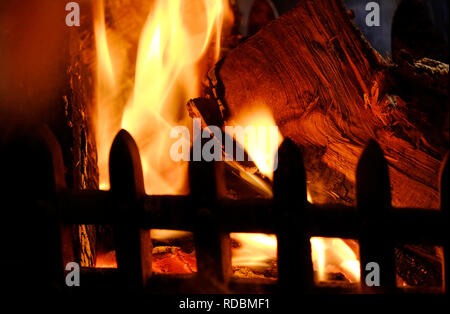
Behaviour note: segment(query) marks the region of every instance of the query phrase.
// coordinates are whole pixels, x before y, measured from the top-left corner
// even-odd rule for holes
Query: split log
[[[249,160],[247,151],[236,141],[232,138],[233,144],[233,161],[227,161],[225,164],[226,169],[225,174],[224,190],[221,197],[232,198],[236,199],[243,198],[270,198],[273,196],[271,190],[271,183],[269,179],[260,172],[254,162]],[[201,120],[201,129],[208,129],[208,126],[214,126],[223,127],[224,122],[222,117],[224,108],[218,107],[213,99],[200,97],[188,101],[187,108],[189,115],[192,119],[196,118]],[[225,146],[226,138],[229,135],[225,133],[223,138],[220,140],[215,137],[213,133],[209,130],[214,140],[219,141],[222,148],[222,155],[226,156]],[[238,145],[244,153],[244,161],[237,161],[236,154]]]
[[[227,110],[223,118],[230,125],[241,111],[266,106],[270,109],[283,136],[289,137],[304,148],[309,193],[315,202],[353,203],[355,196],[355,175],[356,165],[363,148],[371,138],[377,140],[384,152],[388,161],[391,181],[393,206],[433,208],[439,208],[438,175],[441,162],[448,147],[448,119],[442,118],[448,115],[448,91],[440,95],[435,91],[411,84],[399,74],[398,67],[387,62],[371,47],[351,20],[349,14],[339,0],[304,0],[286,14],[272,22],[227,55],[210,73],[210,81],[214,96]],[[434,78],[441,77],[442,72],[429,71]],[[414,93],[409,90],[414,85]]]

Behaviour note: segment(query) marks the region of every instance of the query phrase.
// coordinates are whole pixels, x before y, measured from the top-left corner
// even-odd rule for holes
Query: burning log
[[[270,109],[283,136],[291,138],[303,148],[310,194],[315,202],[352,203],[355,199],[355,171],[358,158],[369,139],[375,138],[385,153],[390,171],[393,206],[439,208],[438,175],[440,164],[448,147],[448,120],[443,117],[448,110],[448,92],[438,86],[439,92],[430,89],[429,78],[444,85],[448,72],[448,65],[436,63],[432,66],[409,62],[419,74],[427,71],[427,75],[414,75],[414,81],[403,79],[400,68],[382,59],[364,39],[339,1],[305,1],[300,2],[294,9],[272,22],[237,48],[231,51],[210,73],[211,88],[217,101],[226,108],[223,117],[226,123],[230,123],[243,111],[265,105]]]
[[[188,254],[184,252],[178,247],[162,246],[158,246],[153,249],[152,258],[154,259],[152,267],[154,272],[159,273],[183,274],[188,273],[194,273],[198,270],[195,261],[195,252]]]
[[[1,27],[4,31],[0,40],[9,44],[2,49],[2,76],[1,81],[7,83],[2,85],[0,96],[1,140],[12,143],[20,138],[22,132],[30,134],[45,123],[56,136],[62,150],[64,166],[64,177],[68,188],[83,189],[96,189],[98,185],[97,165],[95,143],[89,119],[92,113],[89,107],[92,90],[90,77],[88,77],[90,57],[86,42],[81,40],[89,31],[89,18],[83,14],[82,27],[68,28],[62,15],[65,4],[55,2],[43,7],[39,1],[32,0],[18,5],[12,1],[1,8]],[[82,265],[91,266],[95,263],[95,253],[92,249],[95,245],[95,230],[90,226],[73,226],[71,233],[75,249],[73,261],[81,262]],[[87,12],[83,6],[81,12]],[[4,183],[10,182],[9,177]]]
[[[90,64],[94,57],[92,53],[90,35],[92,25],[90,14],[82,14],[81,28],[71,28],[68,34],[68,48],[67,53],[68,61],[67,76],[68,86],[64,96],[65,120],[70,131],[68,148],[63,141],[63,147],[66,158],[66,166],[68,170],[68,178],[69,186],[82,190],[86,189],[91,190],[98,189],[99,184],[98,180],[97,153],[94,129],[91,119],[94,109],[92,105],[93,91],[91,87],[94,79]],[[97,237],[97,231],[95,225],[79,225],[74,227],[74,243],[76,258],[83,266],[92,266],[96,265]],[[82,12],[89,12],[89,11],[83,2]]]
[[[436,252],[437,248],[432,246],[421,245],[419,246],[405,245],[404,247],[395,249],[396,259],[398,261],[396,266],[398,274],[405,282],[408,286],[439,287],[442,285],[442,275],[441,271],[442,267],[440,258],[437,258],[443,253]]]
[[[229,162],[226,166],[229,171],[225,171],[226,179],[226,189],[223,194],[230,198],[236,198],[240,196],[239,191],[245,191],[240,197],[272,197],[269,180],[260,173],[255,163],[248,158],[248,154],[244,148],[240,146],[244,153],[244,161],[236,161],[237,149],[234,148],[240,145],[235,139],[230,139],[233,143],[233,161]],[[223,127],[224,123],[222,116],[224,107],[217,107],[213,99],[200,97],[191,100],[187,103],[187,107],[190,117],[200,119],[202,129],[206,129],[210,126],[216,126]],[[230,136],[226,132],[220,143],[223,155],[226,155],[225,147],[226,137]],[[213,132],[210,136],[214,137]],[[218,141],[220,139],[213,138]]]

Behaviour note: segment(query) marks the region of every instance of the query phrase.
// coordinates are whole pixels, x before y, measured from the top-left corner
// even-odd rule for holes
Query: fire
[[[104,1],[93,1],[95,43],[97,55],[96,74],[96,136],[101,189],[109,189],[108,157],[113,138],[122,127],[130,132],[138,144],[141,156],[146,192],[150,194],[187,194],[187,162],[175,162],[169,158],[171,142],[170,131],[172,127],[181,125],[189,127],[190,123],[185,106],[188,99],[200,96],[200,82],[206,62],[214,63],[219,55],[221,33],[224,19],[231,15],[227,0],[156,0],[151,5],[151,10],[141,31],[137,49],[135,71],[130,71],[130,59],[123,47],[130,44],[119,34],[106,26]],[[261,103],[255,103],[251,111],[243,112],[233,118],[233,125],[250,126],[255,128],[257,136],[255,141],[235,138],[247,151],[261,173],[271,178],[277,159],[276,152],[282,140],[271,113]],[[322,281],[332,265],[335,269],[342,270],[351,281],[359,281],[359,263],[355,254],[342,239],[312,238],[314,264]],[[276,259],[277,241],[275,235],[255,234],[231,234],[242,245],[233,251],[233,263],[243,266],[265,266]],[[117,267],[115,257],[113,253],[98,257],[96,267]],[[174,232],[153,231],[153,237],[172,237]]]
[[[270,261],[276,260],[277,250],[277,240],[275,235],[264,234],[260,233],[231,233],[230,238],[238,242],[240,246],[232,250],[232,264],[238,266],[263,267],[267,267]]]
[[[357,241],[337,238],[311,237],[311,241],[313,268],[316,273],[316,282],[326,282],[332,279],[331,274],[338,274],[342,275],[351,283],[356,283],[360,281],[360,264],[358,256],[358,246]],[[241,267],[260,268],[268,269],[277,260],[277,239],[275,235],[252,233],[231,233],[229,237],[241,245],[232,249],[232,265]],[[295,249],[295,243],[292,248]]]
[[[98,254],[96,259],[95,268],[117,268],[117,263],[115,251],[111,251],[103,254]]]
[[[134,77],[130,77],[127,67],[127,55],[121,51],[123,41],[117,33],[109,33],[105,23],[104,7],[102,1],[94,1],[94,26],[97,54],[97,78],[96,95],[97,111],[96,134],[100,180],[100,188],[105,189],[109,188],[108,169],[108,154],[114,137],[120,128],[124,128],[131,133],[138,145],[141,156],[146,192],[150,194],[183,194],[187,192],[186,180],[187,164],[182,162],[174,162],[169,157],[171,143],[170,131],[173,126],[180,125],[189,126],[189,119],[185,106],[188,99],[199,96],[200,82],[204,60],[213,55],[212,62],[216,61],[219,55],[221,33],[224,20],[230,11],[227,0],[159,0],[154,3],[141,32],[137,50],[137,56]],[[130,81],[134,82],[132,90],[125,96],[126,86]]]
[[[313,237],[310,239],[312,254],[313,268],[317,273],[317,282],[325,282],[329,280],[329,274],[334,273],[339,273],[344,275],[349,282],[355,283],[360,281],[360,264],[358,256],[356,252],[358,247],[357,241],[351,240],[345,240],[338,238]]]
[[[262,173],[271,179],[273,178],[273,172],[277,164],[277,150],[283,139],[271,112],[263,105],[259,104],[258,106],[252,106],[253,110],[242,112],[237,116],[233,118],[232,125],[245,127],[245,136],[234,136],[237,142],[244,147],[251,158],[261,173]]]

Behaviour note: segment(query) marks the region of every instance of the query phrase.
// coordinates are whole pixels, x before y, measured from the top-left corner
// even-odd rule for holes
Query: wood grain
[[[411,102],[405,101],[394,92],[398,83],[391,74],[396,67],[385,60],[364,39],[340,1],[316,1],[304,0],[289,12],[272,22],[227,55],[210,74],[210,80],[215,96],[228,110],[224,117],[229,125],[240,112],[264,105],[270,109],[283,136],[291,138],[304,149],[309,192],[315,202],[353,203],[355,196],[355,175],[356,165],[363,148],[371,138],[378,141],[388,160],[391,180],[393,206],[439,208],[438,175],[441,161],[448,146],[448,127],[433,133],[423,125],[433,123],[433,116],[424,124],[416,121],[430,118],[424,114],[428,108],[422,103],[424,94],[434,95],[432,90],[423,92]],[[448,112],[447,96],[434,100],[434,106],[443,113]],[[408,97],[408,88],[403,88]],[[414,110],[409,109],[415,103]]]

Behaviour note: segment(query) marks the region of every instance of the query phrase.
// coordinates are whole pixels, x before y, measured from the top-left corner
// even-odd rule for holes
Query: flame
[[[358,249],[357,241],[337,238],[311,237],[313,269],[317,274],[317,282],[325,282],[329,280],[328,275],[331,273],[340,273],[344,275],[350,283],[356,283],[360,281],[360,264],[357,253]],[[232,265],[263,268],[268,268],[277,258],[277,239],[275,235],[252,233],[231,233],[230,238],[238,242],[240,246],[232,249]]]
[[[171,161],[169,153],[171,144],[170,131],[172,127],[180,125],[189,126],[189,119],[185,106],[188,99],[199,96],[203,62],[213,49],[213,63],[217,60],[220,50],[220,37],[224,20],[231,11],[226,0],[156,0],[141,32],[137,52],[136,67],[134,78],[127,71],[127,55],[120,50],[125,41],[117,34],[108,30],[105,24],[104,6],[102,1],[94,1],[94,26],[97,54],[97,72],[96,95],[97,111],[96,134],[100,180],[100,189],[109,188],[108,169],[108,154],[115,135],[121,127],[130,132],[137,143],[141,156],[146,192],[150,194],[187,194],[186,177],[188,163]],[[124,96],[125,85],[134,79],[132,91]]]
[[[313,269],[318,271],[317,272],[317,276],[319,281],[326,281],[325,262],[325,246],[323,238],[314,237],[310,239],[312,252]]]
[[[198,96],[202,74],[202,61],[209,55],[212,46],[212,62],[218,59],[220,48],[220,40],[223,23],[231,11],[226,0],[156,0],[142,30],[137,50],[136,66],[134,76],[130,75],[128,57],[122,50],[126,40],[106,27],[104,2],[93,0],[94,31],[97,56],[96,73],[96,136],[101,190],[109,188],[108,160],[110,148],[114,137],[122,127],[130,132],[138,144],[141,156],[146,192],[150,194],[186,194],[187,163],[175,162],[168,157],[171,143],[169,132],[174,125],[191,125],[184,106],[188,99]],[[257,141],[236,139],[247,151],[261,172],[271,179],[276,161],[276,152],[283,138],[277,129],[272,128],[275,124],[272,114],[262,105],[257,103],[257,109],[241,113],[233,118],[235,125],[256,127]],[[342,270],[352,282],[359,281],[359,261],[353,251],[342,239],[311,238],[314,266],[321,281],[326,280],[326,274],[330,267]],[[276,235],[232,233],[231,237],[240,242],[241,246],[233,251],[233,264],[245,266],[267,266],[270,261],[276,259],[277,242]],[[109,253],[97,258],[96,267],[118,267],[114,255]],[[164,238],[183,235],[172,231],[152,230],[153,238]],[[132,84],[131,92],[126,88]]]
[[[237,126],[242,126],[246,129],[244,137],[234,136],[237,142],[244,147],[248,154],[260,171],[262,173],[271,179],[273,178],[273,172],[277,164],[277,152],[278,148],[282,142],[283,138],[269,109],[263,105],[259,104],[256,106],[249,106],[254,109],[239,113],[237,116],[233,118],[232,125]],[[255,134],[247,131],[247,127],[253,127]]]
[[[112,143],[115,134],[119,128],[120,110],[115,104],[117,96],[116,77],[113,68],[111,53],[109,48],[107,39],[103,1],[93,1],[93,10],[95,42],[97,53],[96,81],[95,100],[97,109],[96,116],[97,123],[95,125],[98,160],[100,189],[106,189],[109,187],[108,173],[108,160],[109,148]],[[101,121],[107,121],[107,123],[98,123]]]
[[[345,240],[338,238],[312,237],[310,240],[311,244],[313,268],[317,273],[317,282],[324,282],[328,280],[328,273],[341,273],[352,283],[360,282],[360,262],[356,252],[357,250],[357,241],[351,240]]]
[[[275,235],[256,233],[230,233],[230,238],[238,242],[240,246],[232,250],[232,266],[266,267],[269,266],[270,261],[276,260],[277,256],[277,239]]]
[[[310,192],[308,188],[307,190],[307,201],[312,204],[314,203]]]

